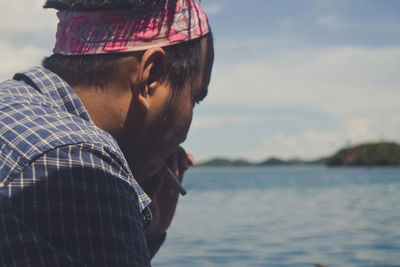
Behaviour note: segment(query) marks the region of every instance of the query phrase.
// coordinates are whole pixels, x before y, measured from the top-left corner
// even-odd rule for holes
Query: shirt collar
[[[16,74],[13,79],[19,80],[23,80],[45,95],[50,97],[55,103],[59,107],[60,107],[69,113],[77,116],[89,122],[93,122],[90,117],[83,104],[79,98],[70,86],[62,79],[59,76],[47,69],[42,67],[35,67],[25,72]]]

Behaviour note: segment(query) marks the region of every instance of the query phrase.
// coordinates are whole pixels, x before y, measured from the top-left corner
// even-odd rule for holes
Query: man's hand
[[[172,220],[176,207],[178,199],[178,193],[173,186],[173,185],[166,177],[166,169],[162,168],[148,183],[142,185],[144,190],[152,200],[150,206],[153,218],[152,222],[146,230],[147,237],[152,239],[164,235]],[[181,183],[182,181],[184,172],[194,163],[192,155],[186,153],[183,148],[179,147],[170,155],[170,157],[165,161],[168,166],[176,176]]]

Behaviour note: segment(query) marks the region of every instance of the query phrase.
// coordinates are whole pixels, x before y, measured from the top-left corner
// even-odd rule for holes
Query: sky
[[[400,142],[400,23],[400,1],[392,0],[202,0],[202,4],[208,15],[215,39],[215,62],[208,96],[195,110],[191,130],[183,146],[200,161],[215,157],[244,158],[254,161],[260,161],[272,156],[287,159],[296,158],[313,159],[331,154],[342,147],[367,142],[384,140]],[[42,58],[50,54],[54,44],[57,21],[55,11],[42,9],[43,0],[0,0],[0,49],[3,55],[0,61],[0,80],[9,79],[14,73],[40,64]]]

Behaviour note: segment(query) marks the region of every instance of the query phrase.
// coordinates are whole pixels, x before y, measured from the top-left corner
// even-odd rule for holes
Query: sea
[[[241,266],[314,266],[318,262],[330,266],[376,266],[389,267],[400,266],[400,167],[328,167],[321,165],[297,165],[295,166],[241,167],[194,167],[186,173],[183,183],[188,192],[186,196],[180,198],[176,214],[164,244],[152,262],[152,266]]]

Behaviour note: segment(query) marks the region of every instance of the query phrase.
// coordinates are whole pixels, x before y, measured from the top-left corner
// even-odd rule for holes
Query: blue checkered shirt
[[[23,73],[15,74],[14,79],[0,83],[0,266],[150,266],[150,258],[144,234],[144,224],[152,218],[148,207],[150,200],[134,179],[126,161],[114,138],[96,126],[90,118],[82,103],[72,89],[58,76],[46,69],[38,67]]]

